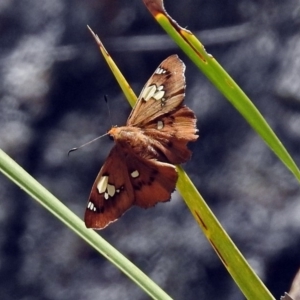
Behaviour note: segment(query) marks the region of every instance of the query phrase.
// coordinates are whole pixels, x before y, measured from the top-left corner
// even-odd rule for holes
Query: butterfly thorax
[[[151,138],[145,135],[142,129],[137,127],[131,126],[124,126],[120,127],[113,127],[107,132],[114,140],[117,145],[121,147],[123,151],[130,152],[145,158],[157,158],[159,155],[153,147],[153,142]]]

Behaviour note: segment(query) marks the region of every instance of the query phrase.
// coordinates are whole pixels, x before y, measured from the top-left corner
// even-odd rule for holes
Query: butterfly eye
[[[118,126],[117,125],[113,125],[112,128],[107,131],[107,132],[109,139],[113,141],[114,140],[113,136],[114,135],[110,132],[113,131],[113,128],[117,128]]]

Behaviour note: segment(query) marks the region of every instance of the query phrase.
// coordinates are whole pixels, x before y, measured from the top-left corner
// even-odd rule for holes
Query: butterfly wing
[[[110,223],[116,220],[127,210],[134,204],[134,195],[131,182],[129,178],[126,164],[123,153],[116,144],[111,151],[99,173],[93,185],[86,209],[85,214],[85,223],[88,228],[93,228],[98,229],[106,227]]]
[[[185,106],[180,106],[179,108],[147,123],[143,129],[144,130],[144,134],[148,136],[152,142],[152,147],[165,156],[167,161],[175,165],[183,163],[190,159],[191,155],[191,151],[187,147],[187,143],[191,141],[196,141],[198,137],[196,126],[196,117],[193,111]]]
[[[128,153],[126,160],[129,175],[132,185],[135,199],[134,204],[143,208],[148,208],[153,206],[160,202],[164,202],[170,200],[171,194],[175,189],[178,176],[175,166],[152,159],[145,159],[138,155],[130,154]]]
[[[194,141],[198,138],[196,126],[196,116],[190,109],[182,105],[185,94],[185,80],[184,73],[185,67],[183,63],[176,55],[172,55],[162,62],[148,81],[142,91],[137,103],[127,121],[127,125],[136,126],[140,127],[144,130],[144,134],[150,137],[151,146],[163,154],[161,159],[169,162],[173,164],[179,164],[187,161],[190,157],[191,153],[187,146],[188,141]]]
[[[159,202],[163,202],[169,200],[172,192],[174,191],[177,179],[177,175],[176,168],[172,165],[154,160],[142,158],[121,147],[117,144],[111,151],[104,165],[100,171],[93,186],[88,202],[85,214],[85,223],[88,228],[101,229],[115,221],[126,211],[134,205],[146,208],[153,206]]]
[[[143,89],[134,108],[133,109],[127,121],[127,126],[133,126],[144,127],[148,122],[177,108],[183,101],[185,93],[185,79],[184,74],[185,66],[181,60],[179,59],[177,55],[172,55],[163,61],[155,71],[146,84]]]

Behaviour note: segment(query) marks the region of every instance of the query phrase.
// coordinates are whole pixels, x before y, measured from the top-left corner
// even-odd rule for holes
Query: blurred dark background
[[[1,0],[0,5],[0,146],[4,150],[75,213],[83,218],[87,199],[93,182],[113,143],[105,138],[67,157],[68,150],[106,132],[111,126],[103,96],[108,94],[113,124],[124,125],[130,112],[130,108],[86,27],[88,23],[99,36],[137,94],[162,60],[176,52],[185,63],[187,83],[186,104],[197,113],[200,139],[190,147],[193,151],[193,158],[183,166],[226,230],[263,281],[277,299],[288,289],[300,263],[300,191],[298,182],[236,111],[176,46],[153,19],[141,0],[122,1],[110,0],[65,1]],[[295,160],[300,166],[300,4],[299,0],[175,1],[167,0],[165,4],[167,11],[180,25],[193,31],[205,45],[207,52],[211,53],[232,76],[260,110]],[[0,179],[0,299],[149,299],[142,290],[59,221],[1,174]],[[204,236],[179,195],[175,191],[171,201],[148,210],[134,208],[100,234],[138,266],[175,299],[244,299]]]

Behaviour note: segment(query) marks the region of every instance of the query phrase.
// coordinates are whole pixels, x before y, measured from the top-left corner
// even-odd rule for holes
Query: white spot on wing
[[[96,208],[92,202],[89,202],[87,206],[88,209],[92,211],[95,211],[96,213]]]
[[[152,98],[154,94],[156,91],[156,85],[151,85],[147,87],[142,91],[141,98],[142,98],[146,101],[147,101],[151,98]]]
[[[161,90],[157,91],[153,96],[153,98],[156,100],[161,100],[163,97],[165,93],[165,91]]]
[[[165,99],[163,98],[165,94],[164,87],[165,86],[161,85],[158,87],[154,84],[147,87],[142,91],[141,96],[144,100],[144,101],[148,101],[149,99],[153,98],[156,100],[161,100]]]
[[[158,67],[155,72],[155,74],[162,74],[166,73],[166,70],[160,67]]]
[[[105,201],[106,200],[108,200],[109,199],[109,195],[106,191],[104,194]]]
[[[157,129],[159,130],[163,129],[164,125],[165,124],[161,121],[158,121],[157,124]]]
[[[136,170],[134,171],[130,174],[132,178],[137,178],[139,176],[139,172]]]
[[[99,181],[97,185],[97,189],[100,194],[105,192],[106,188],[107,188],[108,180],[108,176],[102,176]]]
[[[108,184],[107,187],[107,192],[110,197],[112,197],[116,194],[115,193],[116,190],[114,185]]]

